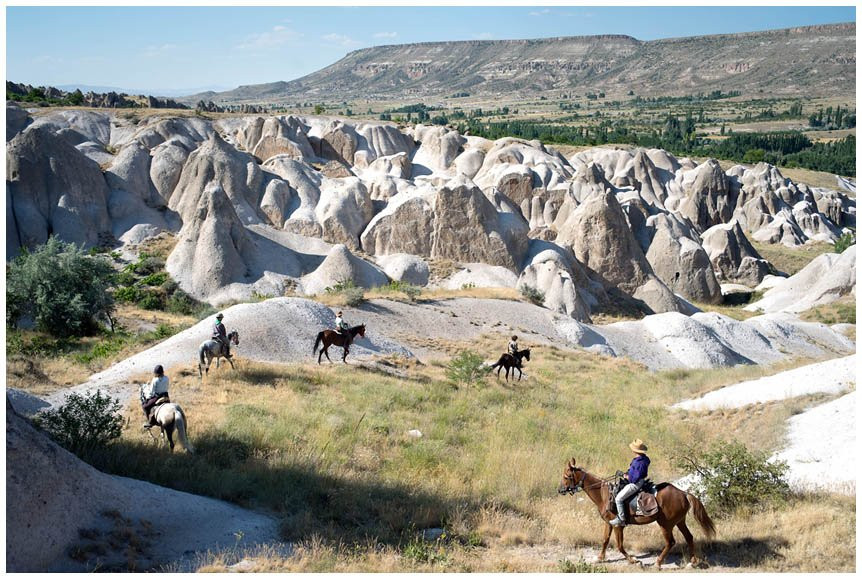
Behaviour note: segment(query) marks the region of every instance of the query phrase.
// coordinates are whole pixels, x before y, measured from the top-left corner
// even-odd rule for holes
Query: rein
[[[599,481],[586,486],[582,485],[585,478],[582,478],[581,483],[576,484],[573,491],[571,493],[573,494],[588,489],[592,489],[597,488],[616,479],[616,475],[603,478],[599,478]],[[585,474],[588,473],[584,471]]]

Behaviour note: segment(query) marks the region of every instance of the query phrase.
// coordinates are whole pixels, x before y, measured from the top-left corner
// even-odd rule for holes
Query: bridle
[[[612,476],[604,478],[599,478],[599,481],[585,486],[583,485],[586,477],[586,472],[578,467],[572,469],[573,473],[571,479],[574,485],[571,487],[567,486],[564,492],[573,495],[578,492],[600,487],[606,483],[614,480],[617,476]],[[575,482],[574,473],[580,472],[582,475],[579,482]],[[568,477],[564,477],[564,479],[569,479]]]

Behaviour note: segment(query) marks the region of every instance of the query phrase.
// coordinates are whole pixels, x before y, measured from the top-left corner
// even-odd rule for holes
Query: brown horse
[[[510,369],[518,369],[520,382],[522,375],[522,359],[530,360],[530,349],[526,349],[524,350],[518,351],[516,355],[509,353],[503,354],[497,362],[489,368],[489,372],[496,368],[497,368],[497,376],[499,380],[500,371],[505,367],[506,373],[506,379],[508,382]],[[512,370],[512,377],[514,380],[514,370]]]
[[[717,531],[701,502],[691,494],[683,491],[668,483],[663,483],[656,486],[658,490],[656,497],[659,510],[654,516],[638,516],[630,515],[627,519],[631,525],[642,525],[657,522],[661,528],[666,545],[656,561],[656,565],[659,569],[670,551],[676,543],[673,537],[674,525],[678,528],[686,540],[690,557],[690,565],[697,564],[694,539],[685,522],[687,513],[691,507],[695,519],[710,540]],[[616,516],[608,510],[610,494],[610,481],[601,479],[576,466],[575,458],[571,458],[563,473],[563,478],[558,490],[560,494],[572,494],[583,490],[597,507],[600,515],[605,521],[605,532],[599,561],[604,561],[612,528],[614,532],[618,550],[631,563],[641,563],[626,552],[623,546],[623,528],[611,526],[608,522]]]
[[[318,347],[322,342],[322,347],[318,356],[318,364],[320,364],[322,356],[326,355],[327,359],[332,362],[328,354],[328,349],[331,345],[340,346],[344,349],[342,360],[346,363],[346,357],[349,351],[349,343],[351,343],[357,334],[363,338],[365,335],[365,324],[349,328],[348,333],[351,336],[349,341],[345,341],[345,335],[332,330],[325,330],[318,333],[313,350],[313,354],[317,353]]]

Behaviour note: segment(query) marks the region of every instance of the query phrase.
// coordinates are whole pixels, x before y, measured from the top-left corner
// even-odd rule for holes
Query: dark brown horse
[[[687,543],[691,566],[696,564],[695,546],[693,536],[685,524],[686,515],[691,507],[695,519],[710,540],[717,531],[701,502],[691,494],[683,491],[668,483],[663,483],[656,486],[658,490],[656,497],[659,510],[655,515],[646,517],[630,515],[626,520],[632,525],[642,525],[657,522],[661,528],[666,545],[656,561],[656,565],[659,569],[670,551],[676,543],[673,536],[673,528],[677,526]],[[563,473],[563,478],[558,490],[560,494],[572,494],[583,490],[596,506],[600,515],[605,521],[605,532],[599,561],[604,561],[612,527],[618,550],[631,563],[641,563],[626,552],[623,546],[623,527],[613,527],[608,522],[616,516],[608,510],[610,494],[610,481],[601,479],[588,473],[577,466],[574,457],[568,463]]]
[[[365,335],[365,324],[352,327],[347,331],[350,336],[350,341],[345,340],[345,335],[332,330],[325,330],[318,333],[313,350],[313,354],[317,353],[319,345],[322,343],[322,347],[318,356],[318,362],[320,365],[322,356],[326,355],[327,359],[332,362],[327,352],[329,347],[333,345],[343,347],[344,350],[342,359],[346,364],[346,357],[349,352],[349,345],[353,340],[357,334],[363,338]]]
[[[520,382],[522,375],[522,359],[530,360],[530,349],[526,349],[524,350],[518,351],[516,355],[509,353],[503,354],[497,362],[489,368],[489,372],[496,368],[497,368],[497,377],[499,378],[500,372],[504,367],[506,371],[506,379],[508,382],[510,369],[518,369]],[[514,380],[514,370],[512,370],[512,377]]]

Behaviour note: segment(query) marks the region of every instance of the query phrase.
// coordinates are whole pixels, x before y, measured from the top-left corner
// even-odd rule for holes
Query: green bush
[[[136,303],[140,298],[140,292],[138,288],[131,286],[118,287],[114,292],[114,297],[116,301],[126,303]]]
[[[558,566],[559,572],[566,573],[607,573],[608,571],[605,566],[589,563],[582,559],[576,562],[566,559],[558,560]]]
[[[45,432],[60,445],[79,456],[95,448],[103,447],[121,436],[123,420],[119,413],[121,407],[118,400],[111,398],[100,391],[87,396],[73,393],[67,396],[63,405],[57,409],[38,413],[33,420],[34,424]]]
[[[162,296],[159,292],[151,291],[143,291],[138,301],[137,302],[138,306],[147,310],[162,310],[164,307],[164,300]]]
[[[37,248],[31,252],[25,249],[7,268],[7,324],[16,327],[22,319],[31,318],[38,329],[60,337],[81,336],[98,330],[100,320],[109,319],[115,305],[108,289],[113,282],[114,270],[105,258],[89,256],[83,249],[51,237],[46,244]]]
[[[162,271],[148,275],[140,280],[139,284],[143,285],[156,287],[157,286],[161,286],[169,280],[169,276],[167,272]]]
[[[344,306],[356,306],[360,304],[364,301],[364,289],[357,286],[352,279],[348,279],[338,281],[333,286],[324,288],[325,293],[329,295],[335,295],[342,294]]]
[[[730,442],[719,441],[704,453],[688,452],[677,460],[677,466],[693,473],[699,479],[692,490],[707,502],[712,509],[725,513],[738,509],[753,509],[775,503],[781,503],[790,491],[785,478],[788,467],[785,462],[769,461],[770,453],[750,450],[743,444],[735,440]]]
[[[415,301],[417,297],[421,294],[422,290],[420,287],[406,282],[393,280],[387,286],[380,288],[387,291],[404,293],[410,301]]]
[[[847,249],[855,244],[855,232],[849,232],[842,235],[834,244],[834,252],[839,254],[844,252]]]
[[[545,297],[544,293],[533,287],[525,284],[519,288],[521,295],[534,304],[539,305],[543,305],[544,303]]]
[[[447,378],[458,385],[467,386],[471,386],[481,381],[485,374],[484,361],[482,357],[476,353],[468,350],[462,350],[456,357],[451,360],[447,366],[446,373]]]
[[[124,270],[124,271],[118,273],[115,278],[115,281],[118,286],[130,286],[134,285],[137,281],[137,277],[132,273]]]

